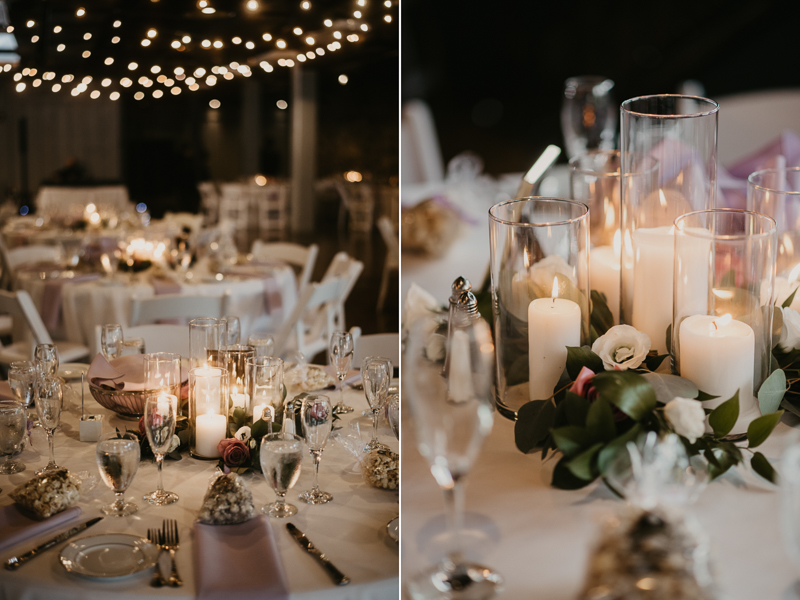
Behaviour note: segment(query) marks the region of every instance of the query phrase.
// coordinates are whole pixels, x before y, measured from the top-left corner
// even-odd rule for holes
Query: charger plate
[[[156,564],[160,550],[146,539],[126,534],[105,534],[82,538],[67,545],[62,551],[59,558],[61,563],[67,571],[86,577],[104,579],[126,577],[150,568]]]

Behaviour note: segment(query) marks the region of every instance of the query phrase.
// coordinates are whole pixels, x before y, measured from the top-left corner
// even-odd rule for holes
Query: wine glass
[[[25,406],[12,402],[1,402],[0,407],[0,453],[7,455],[4,463],[0,465],[0,474],[14,474],[25,470],[25,465],[11,457],[20,451],[27,428],[27,413]]]
[[[337,379],[339,380],[340,400],[335,408],[336,414],[343,414],[353,412],[353,408],[344,404],[343,382],[346,377],[352,362],[354,350],[354,342],[352,336],[349,332],[333,332],[330,342],[330,353],[331,361],[336,371]]]
[[[101,513],[112,516],[125,516],[138,512],[138,506],[130,502],[125,502],[123,495],[137,472],[140,459],[140,449],[139,442],[133,434],[127,433],[119,435],[115,432],[107,434],[99,441],[96,447],[96,458],[101,477],[106,485],[115,492],[115,500],[112,504],[101,507]]]
[[[38,372],[37,367],[33,365],[28,361],[16,361],[11,363],[8,374],[9,385],[14,395],[21,404],[28,408],[33,405],[34,395],[34,386]]]
[[[176,502],[180,498],[176,493],[163,490],[162,469],[164,457],[170,447],[175,430],[177,414],[177,400],[176,396],[163,393],[154,398],[150,398],[145,402],[144,417],[145,431],[152,450],[156,457],[158,474],[157,490],[144,495],[143,499],[151,504],[162,506]]]
[[[561,113],[561,122],[568,158],[571,159],[589,150],[611,150],[615,148],[619,107],[614,101],[611,91],[615,82],[604,77],[589,76],[587,77],[572,77],[565,82],[564,97]]]
[[[227,323],[227,343],[224,345],[237,345],[240,343],[241,335],[241,327],[239,318],[235,316],[224,316],[223,318]]]
[[[460,540],[464,502],[463,491],[464,481],[479,452],[484,438],[491,430],[493,422],[492,386],[494,349],[489,326],[481,318],[468,322],[453,323],[453,331],[448,351],[451,358],[448,373],[443,375],[441,362],[429,359],[425,350],[431,334],[425,319],[421,319],[409,337],[404,363],[404,398],[408,400],[415,419],[419,452],[428,460],[437,482],[444,492],[446,521],[450,530],[451,550],[439,564],[409,580],[408,590],[412,598],[488,598],[499,592],[503,585],[503,578],[490,568],[468,562],[462,554]]]
[[[304,436],[314,463],[314,475],[312,489],[299,495],[299,498],[310,504],[321,504],[329,502],[333,499],[332,494],[319,490],[318,479],[319,464],[322,452],[328,440],[332,428],[333,414],[333,407],[328,397],[321,395],[310,395],[303,398],[301,413]]]
[[[120,357],[132,355],[145,354],[146,350],[145,340],[141,337],[130,337],[123,340],[120,345]]]
[[[248,337],[247,345],[254,347],[256,351],[256,356],[273,356],[275,340],[273,335],[263,332],[253,332]]]
[[[104,357],[109,361],[122,356],[122,349],[123,337],[122,326],[118,324],[106,324],[102,326],[101,341],[101,350]]]
[[[54,452],[54,433],[60,422],[63,400],[63,393],[60,379],[49,375],[45,375],[37,380],[35,387],[35,401],[40,423],[44,428],[47,435],[49,446],[49,461],[45,467],[39,470],[37,474],[61,468],[55,463]]]
[[[389,359],[381,357],[366,357],[363,362],[361,369],[364,391],[372,413],[373,435],[365,450],[370,451],[389,448],[378,441],[378,420],[379,412],[383,408],[388,397],[388,390],[392,375],[392,365]]]
[[[56,377],[58,372],[59,362],[58,350],[54,344],[37,344],[34,353],[34,362],[42,375],[46,375]]]
[[[400,428],[400,398],[399,394],[391,394],[389,398],[387,416],[393,433],[399,442]]]
[[[262,512],[272,517],[279,518],[289,517],[297,513],[297,507],[285,502],[286,492],[293,487],[299,477],[301,468],[303,448],[302,439],[290,433],[273,433],[262,437],[260,449],[260,459],[262,471],[268,483],[277,496],[276,501],[261,508]]]

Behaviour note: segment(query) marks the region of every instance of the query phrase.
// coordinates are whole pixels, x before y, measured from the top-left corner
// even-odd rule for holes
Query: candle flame
[[[529,253],[526,246],[523,249],[523,261],[525,268],[529,268],[530,266],[530,258]]]
[[[557,277],[554,277],[553,285],[552,289],[552,293],[551,297],[554,299],[558,297],[559,286]]]
[[[716,320],[712,320],[711,325],[709,328],[710,330],[713,325],[714,330],[718,330],[720,327],[724,327],[732,321],[732,316],[728,313]]]
[[[621,252],[621,232],[618,228],[614,233],[613,240],[613,246],[614,252],[618,258]]]
[[[605,214],[605,223],[607,227],[611,226],[617,221],[616,217],[615,210],[613,205],[609,204],[606,209]]]
[[[659,190],[659,200],[662,208],[666,208],[667,204],[665,195],[663,191],[664,190]]]
[[[674,235],[675,233],[675,225],[673,224],[670,228],[668,232],[669,235]]]

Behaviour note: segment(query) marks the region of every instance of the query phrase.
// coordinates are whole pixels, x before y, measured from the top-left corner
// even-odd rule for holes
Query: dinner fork
[[[161,572],[160,560],[157,560],[156,565],[155,572],[152,580],[151,585],[155,587],[160,587],[165,585],[168,583],[164,578]],[[161,554],[162,546],[160,542],[159,533],[157,529],[151,528],[147,530],[147,537],[150,542],[159,548],[159,558]]]
[[[168,581],[169,585],[175,587],[183,585],[183,581],[178,574],[175,559],[176,552],[179,548],[179,539],[177,521],[173,519],[165,519],[162,524],[161,539],[161,543],[163,548],[169,551],[172,565],[171,573]]]

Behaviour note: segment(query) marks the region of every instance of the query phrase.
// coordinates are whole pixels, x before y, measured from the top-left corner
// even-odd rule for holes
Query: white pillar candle
[[[634,256],[633,277],[633,301],[631,325],[638,330],[649,335],[651,342],[651,349],[657,350],[659,354],[666,354],[666,330],[672,322],[673,314],[674,228],[665,226],[653,228],[641,228],[634,231],[632,238]]]
[[[198,369],[195,374],[195,384],[197,413],[204,413],[212,410],[219,410],[221,389],[221,378],[218,370],[213,368],[206,367]]]
[[[730,315],[719,317],[704,315],[693,315],[683,320],[680,325],[680,374],[697,385],[701,391],[720,397],[706,403],[706,407],[713,408],[732,397],[739,390],[740,415],[745,414],[758,406],[754,394],[755,337],[752,328],[745,323],[731,319]]]
[[[195,448],[198,455],[211,458],[221,456],[217,449],[219,442],[227,437],[227,418],[225,415],[213,413],[204,414],[198,415],[196,419],[196,443]]]
[[[539,298],[530,303],[528,309],[529,349],[529,388],[530,400],[550,398],[566,364],[567,346],[580,346],[581,323],[581,310],[577,303],[564,298],[557,298],[557,279],[555,279],[552,298]]]
[[[231,399],[233,404],[233,409],[237,408],[241,408],[247,411],[249,404],[250,395],[246,393],[239,393],[235,386],[231,395]]]
[[[619,324],[620,296],[620,253],[610,246],[603,246],[592,249],[590,253],[590,281],[592,289],[605,294],[608,306],[612,314],[614,323]]]

